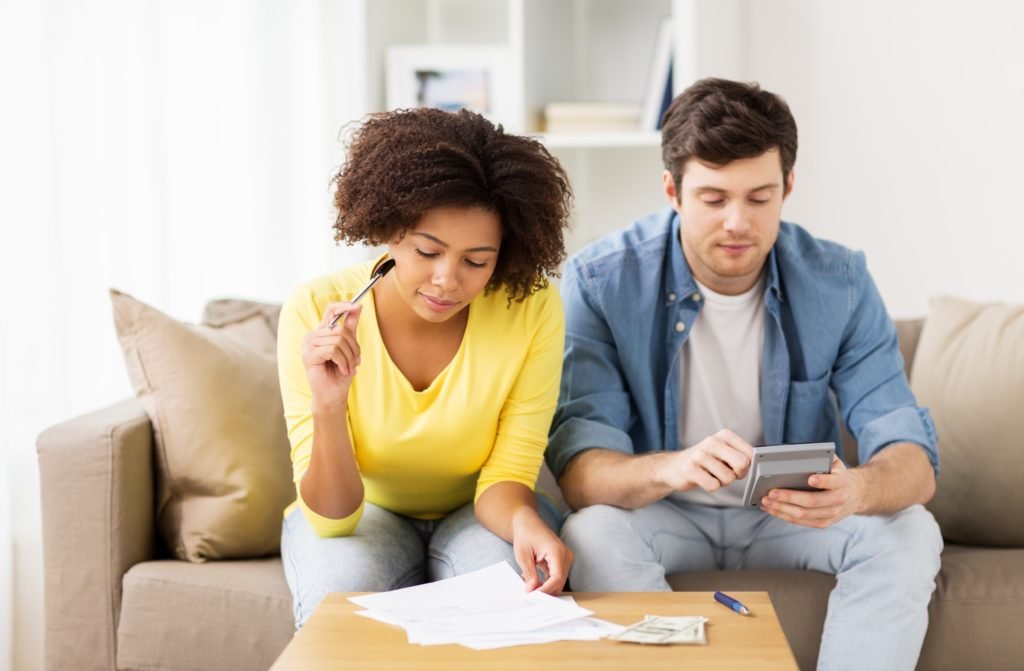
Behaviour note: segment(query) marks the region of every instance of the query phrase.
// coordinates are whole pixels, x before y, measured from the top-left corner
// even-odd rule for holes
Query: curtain
[[[182,320],[197,321],[207,299],[229,296],[279,302],[300,281],[369,256],[367,250],[335,248],[331,228],[330,177],[343,158],[337,130],[366,105],[339,57],[335,30],[355,3],[272,0],[143,1],[139,0],[27,0],[0,5],[0,309],[0,434],[6,447],[0,466],[0,516],[0,618],[0,668],[42,669],[42,568],[34,437],[48,425],[132,395],[113,328],[107,287],[119,288]]]

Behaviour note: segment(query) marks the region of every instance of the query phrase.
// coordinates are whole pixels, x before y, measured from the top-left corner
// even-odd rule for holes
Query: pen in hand
[[[390,271],[394,266],[396,262],[392,259],[387,259],[375,270],[367,284],[351,299],[350,303],[356,303],[373,287],[375,283]],[[333,330],[339,321],[347,315],[347,311],[342,311],[333,318],[329,326],[329,330]]]
[[[714,592],[714,599],[734,611],[742,615],[752,615],[749,609],[737,600],[721,592]]]

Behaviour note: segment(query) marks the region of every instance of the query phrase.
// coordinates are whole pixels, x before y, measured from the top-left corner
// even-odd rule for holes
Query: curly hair
[[[333,227],[337,243],[382,245],[408,232],[428,211],[441,206],[481,207],[495,213],[501,221],[502,242],[494,272],[486,288],[488,292],[504,287],[511,301],[520,301],[548,284],[548,275],[556,275],[565,256],[564,233],[572,208],[572,193],[567,175],[559,163],[539,141],[510,134],[478,114],[463,110],[455,113],[428,108],[393,111],[369,116],[354,132],[349,142],[347,160],[332,181],[337,217]]]
[[[746,83],[707,77],[696,82],[674,99],[663,116],[662,137],[662,155],[665,168],[670,171],[678,191],[687,161],[692,158],[714,165],[725,165],[736,159],[756,157],[773,148],[779,150],[783,179],[787,178],[795,163],[798,143],[797,126],[788,106],[780,96],[764,90],[757,83]]]

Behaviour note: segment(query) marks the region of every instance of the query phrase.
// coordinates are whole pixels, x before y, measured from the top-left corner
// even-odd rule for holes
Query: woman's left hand
[[[565,584],[574,556],[571,550],[563,544],[558,535],[547,526],[534,509],[527,507],[518,509],[513,519],[513,549],[516,560],[522,570],[522,576],[526,584],[527,591],[538,589],[542,592],[554,595],[560,594]],[[544,573],[546,579],[542,583],[538,569]]]

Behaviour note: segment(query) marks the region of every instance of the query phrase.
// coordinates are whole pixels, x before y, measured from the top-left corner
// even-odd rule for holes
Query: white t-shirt
[[[681,351],[680,449],[688,448],[724,428],[730,429],[752,445],[763,444],[763,431],[760,400],[760,377],[763,352],[765,311],[763,299],[765,280],[763,276],[750,290],[740,295],[729,296],[716,293],[697,282],[704,304]],[[742,479],[711,494],[698,486],[689,491],[671,495],[677,500],[721,506],[740,506],[747,479]]]

